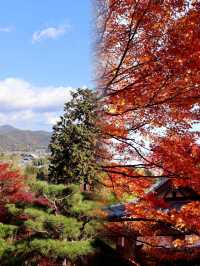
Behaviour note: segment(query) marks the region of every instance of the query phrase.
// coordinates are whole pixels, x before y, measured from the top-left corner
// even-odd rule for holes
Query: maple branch
[[[184,92],[182,87],[180,90],[179,90],[173,95],[169,97],[159,101],[151,103],[149,103],[145,105],[141,106],[137,106],[130,108],[127,109],[121,112],[117,112],[113,113],[106,112],[106,114],[114,117],[115,116],[121,116],[127,113],[139,110],[141,109],[150,108],[168,103],[174,103],[172,102],[176,99],[176,101],[177,104],[178,100],[180,101],[184,99],[185,100],[191,98],[200,98],[200,96],[189,96],[185,97],[182,99],[177,99],[176,98],[181,95],[187,92],[188,92],[193,89],[193,85],[189,88],[189,90],[187,86],[185,91]]]
[[[131,83],[119,90],[112,90],[112,92],[110,93],[108,93],[101,97],[102,98],[112,96],[114,96],[121,93],[125,91],[131,90],[134,91],[133,86],[139,83],[140,82],[141,82],[146,78],[152,75],[152,73],[149,73],[139,78],[133,82]],[[137,90],[137,88],[134,89]],[[109,112],[108,114],[110,114]]]
[[[173,172],[168,170],[169,169],[166,169],[161,165],[154,162],[149,161],[148,159],[144,157],[141,153],[133,144],[129,143],[126,142],[126,138],[122,137],[117,137],[113,135],[109,134],[111,137],[117,140],[122,142],[123,143],[127,144],[134,149],[137,154],[145,161],[148,163],[148,164],[161,169],[167,172],[168,174],[169,175],[161,176],[160,177],[176,178],[184,179],[188,179],[188,177],[185,177]],[[153,176],[155,177],[159,177],[160,176]]]
[[[129,49],[130,44],[135,36],[140,25],[143,19],[146,14],[147,10],[148,10],[150,5],[150,0],[148,3],[147,7],[144,11],[142,15],[138,20],[132,33],[132,28],[134,19],[134,15],[136,11],[137,5],[138,5],[140,1],[138,1],[137,3],[136,1],[135,11],[133,12],[129,28],[128,36],[128,40],[125,48],[120,60],[117,68],[116,69],[115,73],[113,77],[108,84],[107,83],[106,90],[107,90],[117,77],[121,67],[123,63],[127,53]]]
[[[153,175],[155,176],[149,175],[144,175],[146,176],[140,175],[134,175],[128,174],[124,172],[109,170],[110,169],[101,168],[108,173],[112,174],[116,174],[131,178],[164,178],[177,179],[177,176],[171,175]],[[189,179],[186,177],[179,177],[179,179]]]

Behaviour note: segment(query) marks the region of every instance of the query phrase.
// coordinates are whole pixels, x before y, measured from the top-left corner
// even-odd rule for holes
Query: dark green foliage
[[[65,259],[76,262],[80,257],[93,254],[95,249],[93,245],[97,233],[100,228],[99,222],[92,219],[92,214],[94,209],[95,203],[87,199],[86,194],[81,192],[78,185],[69,185],[67,186],[62,184],[58,185],[50,184],[44,181],[31,181],[29,185],[32,192],[36,194],[38,198],[45,198],[48,202],[47,206],[39,206],[36,204],[25,204],[12,203],[6,205],[10,225],[0,224],[0,265],[38,265],[41,259],[46,257],[54,260],[58,265],[62,265],[62,261]],[[33,260],[35,264],[29,262]]]
[[[54,183],[66,183],[64,184],[73,183],[93,183],[97,177],[98,169],[96,154],[97,141],[99,136],[99,131],[96,125],[97,115],[97,103],[96,94],[88,89],[78,89],[76,93],[72,93],[72,100],[65,104],[63,116],[60,117],[60,120],[54,128],[50,146],[51,155],[50,159],[49,176],[49,180]]]

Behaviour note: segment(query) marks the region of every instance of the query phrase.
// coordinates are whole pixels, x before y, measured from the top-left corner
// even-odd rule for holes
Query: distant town
[[[48,147],[51,137],[51,133],[43,131],[39,131],[23,130],[15,128],[9,125],[0,126],[0,162],[5,162],[9,164],[14,169],[20,169],[27,176],[34,176],[38,178],[45,179],[45,175],[47,176],[48,171],[49,157],[50,153]]]

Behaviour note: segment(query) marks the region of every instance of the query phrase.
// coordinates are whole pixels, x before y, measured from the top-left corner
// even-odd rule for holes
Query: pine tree
[[[0,165],[1,174],[0,175],[1,192],[0,217],[0,265],[4,266],[19,265],[43,265],[47,266],[80,265],[87,265],[87,256],[94,253],[94,248],[93,244],[99,227],[98,221],[92,219],[93,211],[96,206],[96,202],[88,199],[85,194],[80,192],[80,187],[77,185],[49,184],[44,181],[26,179],[17,172],[10,171],[6,165]]]

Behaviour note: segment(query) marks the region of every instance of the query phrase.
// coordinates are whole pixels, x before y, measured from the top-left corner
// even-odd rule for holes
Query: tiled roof
[[[136,198],[132,200],[131,200],[126,203],[122,203],[111,205],[103,209],[108,213],[108,218],[109,220],[121,218],[127,216],[128,214],[126,211],[126,206],[130,204],[135,204],[140,201],[140,198]],[[161,179],[160,179],[154,184],[146,191],[146,195],[148,195],[150,193],[154,192],[167,182],[168,180],[167,178],[163,178]]]

